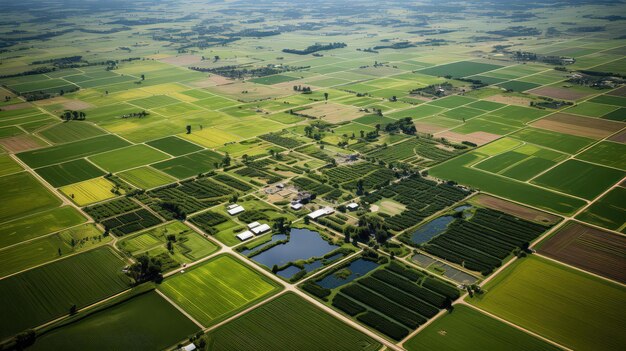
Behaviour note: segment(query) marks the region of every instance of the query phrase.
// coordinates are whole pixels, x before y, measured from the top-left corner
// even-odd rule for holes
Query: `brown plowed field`
[[[537,95],[545,96],[556,99],[569,100],[573,101],[581,99],[592,94],[573,90],[565,88],[553,87],[541,87],[528,91],[531,93]]]
[[[539,253],[563,262],[626,284],[626,237],[601,230],[575,222],[570,222],[540,245]]]
[[[556,113],[530,124],[534,127],[545,129],[562,133],[591,138],[600,139],[608,136],[618,131],[624,127],[624,123],[619,122],[572,115],[564,113]]]

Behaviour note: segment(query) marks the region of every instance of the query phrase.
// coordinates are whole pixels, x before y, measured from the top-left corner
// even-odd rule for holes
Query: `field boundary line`
[[[203,330],[206,328],[201,324],[194,318],[168,297],[156,288],[155,290],[160,296],[174,307],[186,317]]]

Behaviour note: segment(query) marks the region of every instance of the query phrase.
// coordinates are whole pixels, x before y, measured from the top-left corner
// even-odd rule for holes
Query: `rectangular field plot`
[[[583,137],[560,133],[542,129],[533,128],[529,127],[521,130],[509,136],[510,137],[555,150],[571,154],[574,154],[595,141],[589,138]]]
[[[104,345],[108,348],[121,350],[126,349],[166,349],[198,331],[200,328],[155,292],[148,292],[96,313],[86,316],[85,318],[49,332],[38,338],[31,350],[55,350],[76,348],[86,350],[98,349]]]
[[[169,136],[169,137],[147,142],[146,144],[165,152],[170,154],[174,156],[178,156],[197,151],[202,150],[202,147],[186,141],[174,136]]]
[[[52,143],[59,144],[77,141],[97,136],[106,133],[102,130],[89,123],[77,121],[72,121],[70,122],[59,123],[44,130],[38,133],[44,138]]]
[[[403,344],[403,347],[410,351],[433,350],[448,350],[452,351],[475,350],[499,350],[522,351],[531,350],[556,351],[561,349],[522,331],[490,317],[468,306],[456,305],[453,312],[439,318],[426,328]]]
[[[539,253],[580,268],[624,283],[626,282],[626,272],[623,268],[624,259],[623,254],[626,250],[626,237],[611,233],[575,222],[570,222],[539,244]]]
[[[576,218],[587,223],[594,224],[604,228],[624,232],[626,231],[626,223],[624,219],[624,214],[626,210],[626,188],[622,187],[616,187],[594,203],[579,215]]]
[[[500,68],[502,66],[469,61],[464,61],[462,62],[458,62],[436,66],[420,70],[419,73],[437,76],[444,76],[449,75],[453,77],[463,77],[480,74],[489,71]]]
[[[370,351],[378,350],[381,346],[378,342],[338,320],[292,293],[287,293],[220,327],[208,333],[208,337],[213,343],[215,351],[239,350],[244,351],[291,349],[305,351],[323,350]],[[243,334],[242,330],[252,331]]]
[[[56,207],[60,204],[60,200],[44,187],[37,179],[27,172],[22,172],[0,177],[0,189],[4,189],[0,194],[0,223],[16,218],[25,216]]]
[[[483,287],[486,292],[468,300],[472,304],[572,349],[580,350],[619,349],[626,344],[626,335],[622,332],[626,321],[626,315],[622,302],[626,297],[626,289],[622,286],[597,278],[546,259],[531,255],[526,258],[516,261]]]
[[[22,331],[27,328],[35,327],[57,317],[68,314],[69,308],[73,305],[80,308],[122,291],[128,288],[130,281],[121,271],[125,264],[110,248],[100,248],[74,256],[4,279],[0,281],[0,310],[3,316],[14,316],[10,319],[4,318],[0,319],[0,336],[7,337]]]
[[[102,232],[96,228],[93,224],[87,224],[64,230],[58,233],[22,243],[0,251],[0,276],[12,274],[35,266],[44,264],[68,254],[75,253],[103,245],[110,241],[111,237],[102,238]]]
[[[599,143],[579,154],[575,157],[578,159],[600,164],[621,169],[626,171],[626,144],[617,143],[608,141],[603,141]]]
[[[44,167],[36,169],[36,172],[50,184],[55,187],[59,187],[87,180],[101,176],[105,174],[105,172],[84,159],[78,159],[76,160]]]
[[[93,156],[88,159],[103,169],[109,172],[116,172],[127,169],[145,165],[149,163],[157,162],[168,158],[169,156],[146,145],[134,145],[127,148],[123,148]]]
[[[220,154],[209,150],[199,152],[160,162],[152,165],[153,167],[179,179],[187,178],[193,176],[209,171],[215,168],[215,163],[220,163],[223,158]]]
[[[19,243],[26,240],[33,239],[39,236],[55,232],[85,222],[87,219],[71,206],[65,206],[56,208],[12,221],[3,223],[0,227],[0,248]]]
[[[114,184],[104,178],[98,178],[62,187],[59,190],[79,206],[83,206],[115,197],[117,195],[112,192]]]
[[[8,155],[0,155],[0,176],[2,176],[18,172],[23,170],[21,166],[14,160]]]
[[[153,168],[148,166],[144,166],[116,174],[121,178],[137,188],[144,189],[149,189],[171,183],[175,182],[176,179]]]
[[[104,135],[89,139],[46,148],[32,151],[29,151],[18,154],[19,158],[31,167],[35,168],[67,161],[119,148],[130,145],[128,142],[114,135]]]
[[[625,173],[622,171],[575,160],[568,160],[536,178],[531,182],[543,186],[569,194],[591,200],[600,194],[609,187],[623,178]]]
[[[178,274],[166,280],[160,285],[159,289],[204,326],[212,325],[259,300],[278,291],[279,287],[276,283],[254,271],[237,259],[227,255],[221,255],[183,273]]]

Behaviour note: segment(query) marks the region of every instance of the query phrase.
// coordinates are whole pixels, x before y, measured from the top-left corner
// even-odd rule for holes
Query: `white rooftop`
[[[293,203],[290,205],[292,209],[297,210],[301,209],[304,206],[300,203]]]
[[[354,203],[349,203],[346,207],[349,209],[355,209],[359,207],[359,205],[358,204],[353,202]]]
[[[262,224],[251,229],[252,231],[253,232],[258,235],[259,234],[269,231],[272,228],[267,224]]]
[[[181,348],[181,350],[186,351],[192,351],[196,350],[196,347],[194,343],[191,343]]]
[[[227,206],[227,209],[231,209],[236,207],[240,205],[237,204],[231,204]]]
[[[226,211],[231,215],[235,215],[244,211],[245,210],[242,206],[238,205],[235,205],[235,207],[230,207],[229,205],[229,209]]]
[[[236,236],[239,240],[244,241],[249,239],[253,237],[254,236],[252,232],[248,231],[244,231]]]
[[[315,211],[308,214],[308,217],[315,219],[325,215],[328,215],[334,213],[334,209],[330,207],[326,207]]]
[[[260,223],[255,221],[255,222],[250,223],[246,226],[250,229],[251,229],[260,225]]]

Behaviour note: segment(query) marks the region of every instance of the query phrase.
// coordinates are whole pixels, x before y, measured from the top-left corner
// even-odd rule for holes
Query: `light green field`
[[[171,183],[175,182],[176,179],[152,168],[148,166],[144,166],[119,173],[117,175],[126,181],[140,189],[149,189]]]
[[[4,247],[35,238],[39,236],[51,233],[85,222],[86,218],[81,215],[77,210],[70,206],[64,206],[12,221],[3,223],[0,229],[0,247]]]
[[[4,190],[0,194],[0,223],[39,212],[51,209],[59,205],[61,201],[36,180],[33,176],[26,172],[22,172],[0,177],[0,188]]]
[[[71,142],[93,137],[104,134],[105,132],[89,123],[78,121],[72,121],[70,122],[60,123],[55,125],[40,132],[39,134],[47,140],[53,143],[58,143],[56,144]]]
[[[238,260],[229,255],[222,255],[206,262],[199,266],[178,274],[166,280],[160,285],[159,290],[168,296],[203,325],[208,326],[214,324],[253,303],[278,291],[278,285],[260,274],[255,272]],[[194,294],[188,294],[191,290]]]
[[[98,178],[62,187],[58,189],[79,206],[85,206],[97,202],[112,198],[116,196],[111,190],[114,188],[114,184],[104,178]]]
[[[620,286],[542,258],[532,255],[515,263],[484,286],[486,293],[477,298],[469,299],[469,302],[485,310],[573,349],[580,350],[617,350],[626,344],[626,336],[622,331],[626,318],[624,307],[620,302],[626,297],[626,290]]]
[[[145,165],[151,163],[160,161],[168,158],[168,155],[165,154],[150,147],[145,145],[135,145],[130,147],[116,150],[90,157],[89,159],[96,164],[107,171],[112,172],[116,172],[131,168]]]
[[[622,187],[616,187],[594,203],[584,211],[576,217],[577,219],[606,228],[618,231],[625,232],[626,230],[626,224],[624,220],[624,211],[626,211],[626,188]]]
[[[18,172],[22,170],[22,167],[8,155],[0,155],[0,176],[2,176]]]

